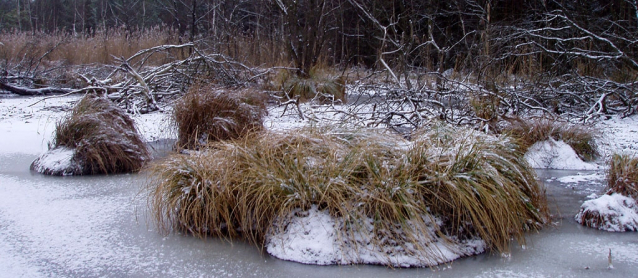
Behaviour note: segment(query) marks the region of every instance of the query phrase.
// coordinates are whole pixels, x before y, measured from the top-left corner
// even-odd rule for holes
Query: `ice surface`
[[[638,255],[635,234],[611,234],[577,225],[572,217],[589,191],[582,196],[574,196],[580,192],[555,186],[547,190],[567,190],[548,199],[558,198],[556,205],[563,215],[569,215],[558,227],[544,230],[537,234],[530,234],[530,244],[525,250],[515,249],[511,258],[504,259],[487,254],[472,258],[459,260],[449,267],[420,270],[399,270],[380,267],[318,267],[284,262],[260,254],[257,248],[236,243],[232,245],[210,239],[203,241],[178,234],[164,237],[150,227],[143,212],[144,202],[132,201],[144,183],[144,178],[138,175],[59,178],[28,174],[29,163],[39,154],[46,150],[55,124],[80,96],[71,96],[51,99],[32,105],[43,98],[0,98],[0,172],[5,171],[18,158],[27,162],[9,169],[25,168],[20,177],[0,173],[0,273],[0,277],[120,276],[153,277],[168,276],[179,277],[220,276],[299,277],[382,277],[410,276],[415,277],[450,276],[473,277],[632,277],[638,270]],[[615,117],[598,125],[604,137],[602,146],[604,154],[631,152],[638,148],[638,116],[622,119]],[[166,114],[152,113],[133,117],[146,141],[174,136],[166,125]],[[302,121],[294,116],[279,118],[284,108],[278,108],[266,122],[269,129],[282,129],[307,125],[310,121]],[[278,242],[294,242],[292,250],[297,250],[312,237],[303,237],[293,225],[288,236],[301,236],[297,239],[283,239]],[[324,225],[311,231],[326,242],[330,240],[330,227]],[[309,225],[324,224],[335,220],[326,218],[317,210],[315,220],[298,220]],[[582,184],[597,174],[587,174],[576,178],[569,172],[570,177],[557,180]],[[615,269],[607,270],[607,253],[610,248],[613,252]],[[337,256],[328,244],[321,252]],[[77,186],[90,187],[85,190],[77,190]],[[98,191],[105,187],[109,191]],[[134,180],[121,180],[128,177]]]
[[[576,175],[572,175],[559,178],[558,181],[562,183],[573,183],[590,182],[594,181],[598,182],[603,180],[605,179],[605,175],[601,173],[581,174],[580,173]]]

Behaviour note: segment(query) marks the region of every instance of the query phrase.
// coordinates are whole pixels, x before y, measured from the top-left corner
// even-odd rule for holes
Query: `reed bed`
[[[113,63],[115,57],[129,57],[141,50],[165,44],[179,44],[177,30],[156,27],[139,30],[128,30],[124,28],[113,28],[106,30],[100,29],[91,35],[62,32],[47,33],[39,32],[6,32],[0,33],[0,60],[6,60],[12,64],[37,61],[44,56],[43,62],[58,61],[68,65],[78,65],[98,63],[105,64]],[[173,56],[155,57],[147,63],[153,65],[159,65],[177,57],[182,57],[183,53],[174,52]]]
[[[78,175],[95,174],[105,174],[137,172],[150,160],[151,156],[144,142],[137,131],[134,122],[129,115],[106,98],[99,97],[94,94],[88,94],[78,102],[71,112],[67,116],[57,123],[51,148],[64,147],[75,150],[73,160],[80,168],[81,173],[73,173]]]
[[[189,233],[199,237],[214,236],[228,239],[241,238],[262,246],[268,234],[282,230],[291,214],[315,206],[330,213],[340,223],[339,238],[356,242],[353,238],[365,230],[366,219],[372,219],[373,244],[409,245],[418,250],[429,250],[420,238],[432,236],[432,220],[437,219],[434,233],[450,241],[481,237],[492,251],[507,252],[513,238],[523,245],[525,232],[539,229],[548,219],[544,191],[535,179],[534,173],[507,139],[499,139],[463,129],[438,128],[419,134],[417,141],[409,142],[395,136],[369,130],[345,131],[328,128],[314,128],[281,133],[269,132],[253,133],[242,139],[211,143],[206,150],[186,155],[174,155],[150,168],[149,203],[159,227],[166,231],[174,230]]]

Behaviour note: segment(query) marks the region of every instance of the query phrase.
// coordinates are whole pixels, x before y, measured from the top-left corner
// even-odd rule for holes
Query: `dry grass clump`
[[[310,76],[306,78],[291,74],[287,71],[283,71],[278,74],[270,86],[282,90],[286,97],[290,99],[297,99],[301,102],[316,101],[320,103],[331,103],[338,101],[345,103],[347,98],[346,95],[346,77],[342,75],[335,76],[325,73],[319,73],[319,70],[315,69],[311,71]]]
[[[432,250],[422,239],[431,236],[434,224],[435,234],[452,241],[481,237],[492,250],[507,251],[513,238],[523,244],[525,231],[538,229],[547,219],[545,195],[532,172],[510,142],[467,130],[437,128],[420,134],[416,142],[408,142],[398,137],[371,131],[342,131],[331,129],[306,129],[281,134],[270,132],[249,135],[236,141],[214,142],[205,150],[188,156],[176,155],[153,167],[149,186],[150,194],[149,201],[159,227],[188,232],[197,236],[240,237],[261,245],[268,233],[283,230],[288,216],[296,210],[307,210],[313,205],[326,210],[341,223],[338,237],[347,240],[368,229],[364,223],[372,223],[373,244],[411,246],[413,250]]]
[[[608,194],[617,193],[630,197],[638,201],[638,157],[632,157],[628,155],[622,155],[614,154],[611,159],[609,169],[607,174],[608,184]]]
[[[89,93],[75,106],[68,116],[57,123],[52,144],[52,148],[64,147],[76,150],[72,160],[80,167],[82,172],[73,174],[105,174],[135,172],[140,170],[145,163],[149,161],[151,157],[146,145],[139,135],[132,119],[121,109],[107,99]]]
[[[527,121],[519,118],[516,118],[509,121],[508,125],[503,129],[503,133],[507,134],[514,138],[523,153],[527,151],[532,145],[538,142],[547,140],[551,138],[555,140],[561,140],[572,147],[578,156],[585,161],[591,161],[600,156],[596,142],[596,134],[592,129],[582,126],[565,123],[547,119],[543,119]]]
[[[176,101],[173,111],[173,120],[178,132],[178,147],[183,148],[195,149],[212,141],[235,139],[244,136],[250,131],[263,129],[263,118],[267,112],[265,105],[265,97],[255,90],[247,89],[235,91],[224,89],[216,89],[205,86],[193,86],[186,95]]]
[[[469,99],[470,106],[478,118],[480,118],[489,122],[493,122],[497,120],[499,116],[499,112],[500,100],[497,95],[489,94],[483,94],[477,95],[470,96],[470,101]]]

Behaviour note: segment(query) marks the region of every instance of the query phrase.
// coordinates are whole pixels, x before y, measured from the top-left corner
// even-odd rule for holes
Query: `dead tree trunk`
[[[19,87],[7,84],[3,82],[0,82],[0,89],[5,90],[18,95],[25,96],[40,96],[45,95],[62,94],[66,94],[71,92],[73,90],[63,88],[47,87],[46,88],[34,89]]]

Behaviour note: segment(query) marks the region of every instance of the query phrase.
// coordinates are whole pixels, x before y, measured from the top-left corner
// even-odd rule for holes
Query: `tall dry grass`
[[[251,131],[261,130],[263,126],[263,118],[267,112],[265,105],[265,96],[254,89],[244,89],[236,90],[215,88],[208,85],[195,85],[190,88],[188,93],[176,101],[173,108],[173,123],[176,127],[178,140],[177,145],[180,148],[196,149],[213,141],[236,139],[245,135]]]
[[[76,150],[72,159],[81,167],[82,173],[74,174],[105,174],[137,172],[152,158],[145,144],[138,133],[134,122],[126,112],[119,108],[109,100],[89,93],[79,102],[67,116],[57,123],[52,144],[53,148],[62,146]]]
[[[609,162],[610,166],[607,174],[608,186],[607,185],[608,194],[614,193],[618,193],[632,198],[638,201],[638,157],[634,157],[627,155],[622,155],[614,154]]]
[[[538,142],[547,140],[551,138],[555,140],[561,140],[572,147],[578,156],[585,161],[592,161],[600,156],[596,142],[597,133],[590,128],[584,126],[571,124],[550,119],[525,120],[518,118],[514,118],[509,121],[508,125],[504,128],[502,132],[514,138],[523,153],[527,151],[532,145]]]
[[[638,223],[625,215],[625,210],[634,210],[636,205],[633,200],[638,201],[638,157],[627,155],[622,155],[614,154],[609,162],[609,168],[607,174],[607,183],[606,194],[597,199],[591,200],[585,202],[576,216],[576,221],[585,226],[604,230],[621,232],[628,231],[637,231]],[[608,203],[611,198],[615,199],[612,203]],[[624,196],[617,196],[614,194],[619,194]],[[615,197],[605,196],[610,195]]]
[[[71,65],[90,64],[94,63],[107,64],[114,62],[114,57],[129,57],[141,50],[164,44],[178,44],[179,37],[175,30],[156,27],[140,30],[127,30],[123,28],[116,28],[96,31],[94,35],[74,34],[63,32],[48,33],[40,32],[8,32],[0,33],[0,60],[4,60],[14,64],[26,59],[27,60],[39,59],[49,52],[43,60],[47,62],[56,61]],[[175,52],[173,57],[152,57],[148,64],[159,64],[184,54]]]
[[[295,210],[307,210],[313,205],[326,210],[343,225],[337,228],[339,238],[353,242],[358,233],[367,233],[366,219],[372,219],[373,245],[409,246],[417,250],[431,250],[421,239],[432,236],[432,219],[440,219],[441,226],[435,225],[435,233],[452,242],[481,236],[492,250],[507,251],[512,240],[524,243],[524,232],[540,228],[548,218],[544,192],[535,179],[534,173],[509,141],[462,129],[438,128],[419,134],[416,141],[408,142],[401,138],[373,131],[350,131],[314,128],[287,132],[282,134],[272,132],[254,133],[242,139],[212,143],[208,149],[187,156],[175,155],[152,167],[149,185],[149,204],[161,229],[184,231],[202,237],[243,238],[259,245],[263,244],[267,234],[283,230],[287,219]]]
[[[42,58],[45,53],[49,52],[43,60],[47,62],[56,62],[72,65],[80,65],[97,63],[102,64],[108,64],[113,63],[115,57],[130,57],[139,51],[161,45],[186,43],[177,30],[158,26],[144,29],[130,29],[122,28],[99,29],[94,34],[74,33],[59,31],[52,33],[38,32],[0,32],[0,60],[4,60],[14,64],[24,59],[30,60]],[[256,37],[251,35],[237,34],[232,36],[228,35],[219,35],[201,39],[196,42],[199,48],[207,51],[225,55],[250,66],[289,66],[290,62],[284,45],[280,44],[280,38],[272,37]],[[159,65],[175,59],[184,59],[190,54],[187,49],[172,50],[164,55],[156,55],[148,61],[147,65]]]

